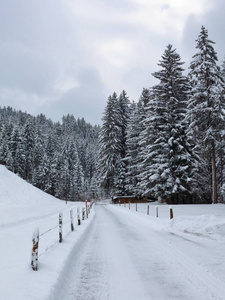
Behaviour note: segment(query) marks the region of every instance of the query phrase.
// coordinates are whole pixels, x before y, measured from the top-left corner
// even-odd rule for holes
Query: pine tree
[[[216,166],[216,148],[221,138],[221,131],[224,126],[224,117],[223,113],[224,103],[224,98],[223,94],[224,88],[224,82],[221,75],[220,69],[217,65],[217,55],[213,46],[215,43],[208,38],[208,32],[203,25],[198,38],[196,47],[198,51],[193,57],[190,67],[191,70],[189,75],[192,89],[191,92],[191,96],[188,105],[188,118],[190,125],[190,129],[199,146],[198,151],[201,155],[202,159],[208,161],[211,157],[212,172],[210,172],[212,176],[212,199],[213,203],[217,203],[217,189]],[[203,176],[207,176],[207,174],[203,174]]]
[[[10,170],[17,174],[18,172],[19,161],[18,156],[18,152],[21,150],[22,146],[22,137],[19,129],[18,126],[15,126],[12,133],[11,140],[10,138],[9,152],[11,152],[12,160],[12,164]],[[6,164],[9,166],[9,163]]]
[[[136,183],[137,185],[136,179],[137,181],[136,175],[138,170],[137,169],[135,164],[135,160],[138,154],[138,146],[137,139],[138,135],[136,131],[136,129],[138,125],[138,111],[137,106],[135,102],[133,102],[130,107],[131,112],[129,121],[127,125],[126,132],[126,149],[127,147],[126,156],[127,169],[126,180],[126,186],[127,192],[131,195],[136,194]]]
[[[96,179],[96,173],[97,139],[99,130],[99,126],[93,126],[87,123],[83,119],[76,121],[73,115],[69,115],[63,118],[63,125],[60,122],[54,123],[41,114],[36,117],[33,117],[26,113],[16,111],[9,107],[0,109],[0,163],[4,164],[14,172],[34,185],[50,194],[55,195],[64,199],[73,200],[84,199],[84,193],[87,197],[90,189],[85,187],[85,183],[88,188],[94,175]],[[97,187],[92,184],[92,194],[98,195]],[[72,146],[74,142],[76,155],[73,155]],[[66,148],[67,155],[62,154]],[[85,159],[89,156],[90,154],[90,159]],[[90,148],[91,152],[87,153]]]
[[[115,182],[114,180],[115,188],[115,194],[124,196],[127,192],[126,186],[126,182],[127,164],[125,158],[127,149],[126,148],[126,131],[127,125],[129,121],[130,115],[130,102],[126,92],[123,90],[119,97],[118,102],[118,110],[116,113],[116,119],[118,123],[118,127],[120,128],[119,133],[117,140],[121,147],[120,152],[118,155],[117,160],[115,167]]]
[[[130,105],[129,98],[124,90],[120,95],[118,100],[116,93],[109,97],[107,103],[104,113],[103,118],[103,124],[100,131],[99,138],[99,148],[98,169],[101,185],[108,196],[109,194],[115,193],[119,195],[126,195],[126,162],[125,158],[126,154],[126,129],[130,114],[130,110],[129,105]]]
[[[120,143],[121,131],[120,123],[118,119],[118,99],[116,93],[113,93],[113,95],[109,96],[103,117],[103,124],[100,131],[99,136],[99,147],[98,168],[99,176],[102,188],[109,194],[114,192],[115,186],[116,164],[121,152],[122,148]]]
[[[146,118],[143,122],[145,129],[141,136],[141,156],[142,158],[140,180],[140,186],[144,191],[145,195],[151,196],[162,199],[166,198],[175,203],[184,199],[190,192],[190,183],[191,171],[190,160],[191,160],[185,135],[184,119],[186,110],[186,104],[188,92],[187,78],[182,75],[183,70],[180,56],[173,47],[169,43],[159,63],[161,70],[152,74],[161,82],[152,88],[150,94],[150,98],[147,110],[148,114]]]
[[[144,88],[142,92],[141,96],[137,104],[132,103],[131,108],[131,113],[130,118],[128,122],[126,133],[127,139],[126,143],[127,145],[127,151],[126,155],[127,167],[128,171],[127,172],[127,188],[129,193],[136,196],[142,196],[143,191],[140,187],[140,181],[139,183],[140,174],[141,170],[140,169],[141,157],[140,156],[142,140],[141,135],[145,128],[143,122],[146,117],[146,110],[148,103],[150,99],[150,94],[149,89]]]
[[[33,158],[34,160],[33,154],[34,144],[35,146],[34,134],[35,130],[34,129],[34,125],[32,119],[28,119],[25,125],[22,138],[23,138],[24,148],[25,169],[25,179],[29,181],[29,183],[32,179],[33,165]]]

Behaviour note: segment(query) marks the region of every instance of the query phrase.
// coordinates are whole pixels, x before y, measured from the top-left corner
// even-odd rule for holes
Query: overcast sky
[[[157,64],[166,47],[170,43],[176,48],[187,68],[192,57],[196,52],[195,46],[202,24],[208,29],[209,37],[214,41],[220,64],[224,58],[225,52],[225,0],[219,0],[49,0],[0,0],[0,107],[9,106],[36,115],[41,112],[54,121],[61,120],[62,116],[69,113],[78,118],[84,117],[86,121],[95,124],[101,124],[102,115],[107,99],[114,91],[118,94],[124,89],[131,100],[137,101],[144,87],[149,87],[156,83],[151,74],[159,69]]]

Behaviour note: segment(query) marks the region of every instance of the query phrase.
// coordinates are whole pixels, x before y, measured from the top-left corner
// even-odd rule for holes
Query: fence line
[[[40,233],[40,237],[55,229],[59,227],[58,226],[57,224],[56,226],[47,230],[41,234]]]
[[[38,227],[34,232],[32,238],[32,244],[31,261],[31,265],[33,270],[36,271],[38,270],[38,257],[40,257],[44,254],[51,248],[57,244],[63,242],[63,225],[64,225],[70,222],[71,224],[71,232],[74,231],[74,218],[73,209],[70,209],[69,214],[69,220],[63,222],[63,213],[59,213],[59,223],[55,226],[51,228],[48,229],[40,234]],[[42,237],[56,228],[59,228],[59,238],[58,242],[55,242],[49,246],[48,247],[44,252],[38,255],[38,252],[39,242],[41,238]],[[82,214],[82,220],[86,219],[84,218],[88,218],[88,212],[90,215],[90,210],[92,207],[93,202],[92,204],[91,202],[89,206],[86,202],[86,217],[84,213],[84,216]],[[77,207],[77,213],[78,225],[80,225],[81,224],[80,219],[80,212],[81,212],[80,208],[85,211],[85,206],[81,206]]]
[[[151,216],[155,216],[155,217],[159,218],[159,215],[161,206],[155,205],[149,205],[147,201],[147,203],[142,203],[134,202],[132,206],[130,202],[127,203],[129,204],[128,206],[129,210],[132,210],[138,212],[138,211],[143,214],[146,214],[147,211],[147,215],[150,215],[150,210],[151,212]],[[168,215],[170,220],[174,218],[173,207],[172,209],[169,205],[168,208]],[[146,204],[146,208],[144,210],[143,208],[139,209],[140,205],[141,204]],[[114,205],[122,207],[120,202],[115,204]],[[165,210],[163,210],[163,218],[165,218]],[[126,208],[126,203],[124,203],[124,208]],[[153,209],[154,207],[155,209],[155,210]]]

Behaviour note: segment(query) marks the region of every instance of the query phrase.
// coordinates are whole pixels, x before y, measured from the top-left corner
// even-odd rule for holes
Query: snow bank
[[[39,189],[33,186],[11,172],[4,166],[0,164],[0,205],[4,207],[9,207],[9,206],[13,207],[30,206],[41,204],[51,204],[63,202],[48,194],[44,193]]]
[[[186,233],[190,233],[200,235],[225,235],[225,204],[201,205],[161,205],[156,202],[150,204],[149,216],[147,216],[147,209],[148,203],[146,204],[142,203],[138,204],[138,212],[136,212],[136,205],[131,203],[129,211],[128,205],[114,206],[118,209],[122,210],[128,214],[132,214],[134,218],[139,219],[140,222],[147,222],[151,227],[159,230],[170,231],[178,231]],[[173,220],[170,220],[170,215],[169,211],[172,207],[174,216]],[[156,218],[156,213],[155,209],[157,205],[160,218]]]
[[[14,300],[17,299],[38,299],[42,300],[47,298],[50,294],[53,287],[57,281],[58,277],[75,246],[85,233],[87,228],[89,227],[94,216],[93,209],[88,219],[82,221],[81,226],[77,226],[76,214],[77,208],[86,205],[80,202],[65,202],[45,193],[29,184],[5,168],[4,166],[0,165],[0,238],[1,242],[0,251],[0,299]],[[31,260],[32,238],[38,227],[40,232],[38,272],[33,271],[31,267]],[[63,213],[63,242],[59,244],[59,231],[58,227],[59,217],[59,213]],[[70,210],[74,209],[75,230],[71,233],[70,218]]]
[[[217,234],[225,236],[225,218],[216,216],[214,215],[202,215],[200,216],[189,216],[177,217],[172,220],[171,219],[170,226],[171,228],[177,230],[188,233],[196,234],[209,235]]]

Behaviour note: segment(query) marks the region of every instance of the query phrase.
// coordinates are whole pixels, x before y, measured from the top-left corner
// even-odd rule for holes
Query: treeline
[[[6,165],[8,169],[12,171],[35,186],[50,194],[62,199],[73,201],[96,197],[98,193],[96,164],[97,150],[97,142],[99,127],[90,125],[83,119],[75,119],[73,115],[64,116],[61,123],[54,123],[41,114],[36,117],[20,111],[16,111],[9,107],[0,108],[0,163]]]
[[[207,30],[203,26],[196,42],[196,53],[192,59],[187,77],[183,75],[183,63],[180,56],[170,43],[166,48],[158,64],[161,69],[151,75],[160,80],[158,84],[150,88],[144,89],[138,103],[131,103],[124,90],[118,97],[116,93],[109,97],[103,116],[103,123],[99,137],[99,152],[98,169],[101,186],[107,195],[134,195],[138,197],[146,196],[163,201],[166,200],[172,203],[212,203],[223,202],[224,186],[223,180],[224,176],[224,149],[225,117],[225,63],[219,68],[217,55],[214,49],[214,42],[209,39]]]

